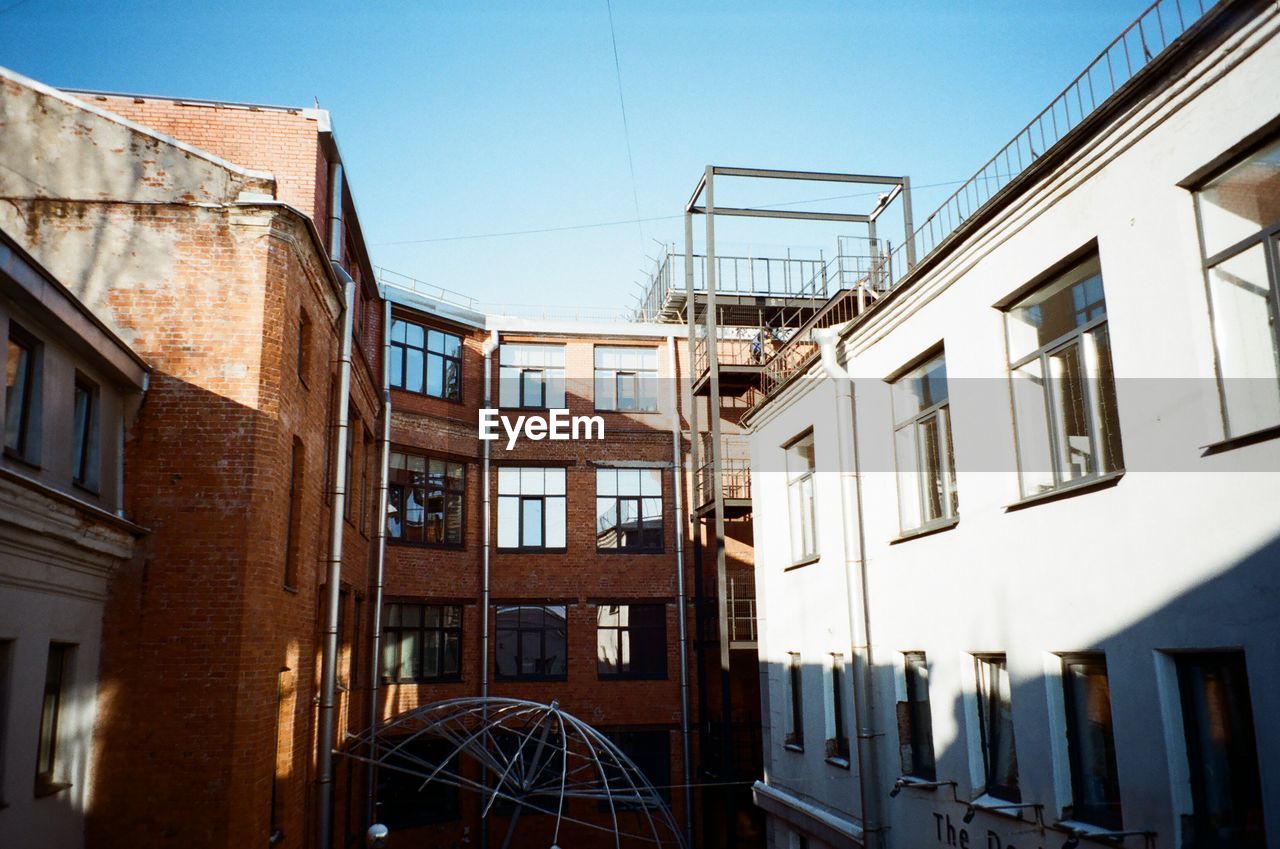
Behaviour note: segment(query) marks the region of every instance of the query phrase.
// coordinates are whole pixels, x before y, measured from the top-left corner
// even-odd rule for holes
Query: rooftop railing
[[[523,304],[510,304],[485,302],[458,292],[380,267],[377,271],[376,278],[380,284],[411,292],[445,304],[457,306],[487,315],[539,320],[598,322],[633,322],[637,320],[633,311],[620,307],[606,307]]]
[[[1222,4],[1223,0],[1157,0],[1118,36],[1072,82],[972,176],[923,221],[910,237],[915,256],[925,259],[1045,153],[1086,120],[1170,46],[1199,23],[1211,9]],[[877,259],[863,281],[844,288],[781,347],[765,368],[762,387],[766,397],[807,365],[817,356],[812,330],[841,324],[856,315],[861,304],[855,299],[879,294],[899,286],[909,271],[906,242]]]

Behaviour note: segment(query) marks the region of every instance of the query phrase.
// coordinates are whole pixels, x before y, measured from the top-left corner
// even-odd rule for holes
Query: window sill
[[[902,775],[897,778],[895,783],[905,789],[913,789],[932,792],[941,786],[954,786],[954,782],[940,782],[934,779],[930,779],[918,776],[906,775]]]
[[[500,554],[563,554],[567,552],[567,548],[563,547],[557,548],[529,547],[531,548],[497,548],[496,552]]]
[[[383,678],[381,682],[383,686],[409,686],[430,685],[450,683],[460,683],[464,680],[460,674],[455,676],[444,676],[429,678],[399,680]]]
[[[8,459],[27,467],[32,470],[39,471],[43,469],[37,460],[33,460],[22,454],[12,449],[5,447],[3,451],[3,456]]]
[[[568,680],[567,675],[534,675],[512,676],[495,675],[493,680],[504,682],[518,683],[519,682],[565,682]]]
[[[1032,810],[1042,806],[1004,799],[986,792],[985,791],[969,803],[972,808],[988,813],[1019,821],[1026,821],[1022,815],[1024,811]]]
[[[80,490],[95,497],[100,497],[101,493],[99,487],[95,484],[87,483],[73,479],[72,483],[75,488]]]
[[[406,540],[390,536],[386,536],[386,542],[391,545],[421,548],[453,550],[463,551],[466,547],[464,543],[443,543],[421,542]]]
[[[1124,469],[1065,485],[1056,489],[1024,498],[1011,504],[1005,506],[1004,512],[1011,512],[1037,505],[1071,497],[1115,486],[1124,475]]]
[[[665,548],[597,548],[596,553],[602,555],[661,555],[665,554]]]
[[[288,584],[282,584],[282,589],[287,592],[296,595],[299,591],[297,586]]]
[[[1200,447],[1202,451],[1201,457],[1206,457],[1274,439],[1280,438],[1280,425],[1274,426],[1217,441]]]
[[[454,404],[461,406],[464,400],[460,397],[456,399],[433,395],[428,393],[402,387],[391,385],[389,388],[394,391],[400,392],[418,397]]]
[[[1079,836],[1086,837],[1112,834],[1123,826],[1117,825],[1111,828],[1068,818],[1056,821],[1052,824],[1055,828],[1059,828]]]
[[[609,682],[624,681],[665,681],[670,680],[668,673],[652,674],[629,674],[625,675],[611,674],[601,674],[597,673],[597,680]]]
[[[803,753],[804,749],[803,745],[792,742],[786,742],[783,746],[784,750],[797,753]]]
[[[785,567],[783,571],[792,571],[819,562],[822,556],[819,554],[794,563],[789,566]]]
[[[829,756],[824,759],[826,763],[835,767],[850,771],[851,766],[849,758]]]
[[[956,516],[940,521],[936,521],[902,533],[889,541],[890,545],[898,544],[909,540],[931,535],[952,529],[958,525],[960,518]]]
[[[72,784],[68,782],[60,782],[37,779],[34,792],[35,798],[42,798],[54,795],[72,787]]]

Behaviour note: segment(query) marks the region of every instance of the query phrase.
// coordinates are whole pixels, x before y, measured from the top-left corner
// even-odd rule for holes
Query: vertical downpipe
[[[391,301],[384,300],[382,375],[383,408],[382,413],[383,422],[380,451],[380,476],[377,515],[376,556],[373,595],[373,607],[371,645],[369,710],[371,738],[370,762],[366,766],[366,823],[373,824],[376,799],[375,790],[375,769],[372,762],[376,761],[377,749],[374,741],[381,719],[379,709],[379,667],[381,660],[381,621],[384,587],[388,493],[389,458],[391,437],[391,401],[389,391],[391,316]]]
[[[342,205],[343,193],[341,165],[333,162],[330,167],[330,258],[334,274],[343,286],[343,304],[339,368],[339,389],[335,415],[332,516],[327,574],[325,588],[325,614],[322,641],[322,664],[319,724],[317,731],[317,849],[330,849],[332,842],[333,782],[333,758],[341,568],[346,490],[346,444],[348,439],[350,390],[355,282],[342,266]]]
[[[858,686],[852,687],[859,772],[859,793],[863,824],[863,845],[868,849],[881,849],[885,846],[884,827],[880,811],[880,738],[875,715],[875,681],[869,591],[863,523],[860,464],[852,376],[838,363],[836,345],[846,324],[813,331],[819,347],[823,369],[835,385],[836,397],[838,459],[840,471],[849,623]],[[859,584],[855,590],[852,571],[858,572]]]
[[[668,335],[667,340],[668,368],[669,375],[672,440],[676,575],[677,580],[679,665],[682,755],[685,815],[685,846],[693,847],[692,819],[693,815],[692,773],[687,635],[687,599],[684,568],[684,547],[683,488],[686,480],[682,453],[675,337]]]
[[[348,413],[352,340],[352,316],[355,285],[349,275],[335,263],[335,270],[344,282],[344,304],[339,385],[334,441],[335,455],[330,543],[325,588],[325,613],[322,648],[322,671],[317,753],[319,793],[317,808],[318,849],[329,849],[331,841],[333,758],[341,568],[346,490],[346,445],[349,427]]]
[[[491,590],[490,584],[491,528],[491,477],[490,441],[482,440],[482,523],[481,630],[480,673],[482,698],[487,698],[489,694],[489,644],[490,640],[489,617]],[[485,408],[492,408],[492,355],[498,344],[498,332],[495,328],[483,345],[483,367],[484,371],[483,398]],[[482,817],[480,824],[480,849],[488,849],[488,817]],[[483,774],[483,784],[488,787],[488,775],[486,770]]]

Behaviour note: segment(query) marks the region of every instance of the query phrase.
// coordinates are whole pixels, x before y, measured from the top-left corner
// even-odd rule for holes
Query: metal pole
[[[722,464],[720,414],[720,391],[717,343],[718,318],[716,303],[716,276],[714,234],[715,211],[713,189],[714,168],[707,166],[705,176],[707,283],[706,325],[709,372],[708,414],[711,436],[711,481],[714,515],[714,540],[716,560],[719,655],[721,678],[721,780],[725,782],[725,817],[727,847],[736,847],[736,824],[733,814],[731,783],[734,775],[732,749],[730,650],[729,641],[723,493],[721,475]]]
[[[333,761],[340,588],[346,490],[346,447],[349,429],[349,404],[352,340],[352,322],[355,284],[349,274],[335,261],[332,268],[344,285],[344,292],[339,369],[339,387],[334,440],[334,472],[330,545],[325,590],[325,615],[322,639],[322,669],[317,748],[318,793],[316,815],[318,849],[330,849],[332,844],[333,774]]]
[[[704,586],[702,566],[702,546],[701,521],[695,517],[700,504],[697,477],[699,473],[699,421],[697,400],[692,391],[692,383],[698,376],[694,373],[697,323],[697,311],[695,297],[692,214],[687,211],[684,217],[685,235],[685,277],[688,349],[686,366],[690,369],[690,400],[689,411],[690,443],[691,523],[693,534],[695,656],[698,691],[699,760],[705,764],[706,752],[706,722],[708,713],[706,678],[702,655],[705,645],[704,623],[702,613],[704,602]]]
[[[916,251],[914,235],[914,228],[909,177],[903,176],[902,181],[902,196],[904,223],[906,243],[905,247],[907,264],[907,270],[915,266],[916,260]]]
[[[373,595],[370,677],[369,712],[371,728],[369,762],[366,766],[366,824],[374,823],[376,796],[374,763],[377,759],[376,734],[380,720],[378,697],[379,670],[381,649],[381,617],[383,601],[385,566],[389,460],[391,436],[391,404],[389,388],[391,321],[391,301],[384,300],[382,377],[383,401],[383,427],[381,440],[380,463],[381,475],[380,479],[377,517],[376,558]]]
[[[671,411],[676,570],[678,604],[677,611],[682,749],[682,764],[684,791],[686,846],[693,847],[692,819],[693,815],[689,693],[687,623],[687,600],[684,569],[684,528],[682,491],[685,483],[678,398],[677,365],[674,336],[668,336],[667,343]]]

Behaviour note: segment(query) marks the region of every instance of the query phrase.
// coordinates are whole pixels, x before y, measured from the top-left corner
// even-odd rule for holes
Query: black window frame
[[[827,738],[825,742],[826,756],[827,761],[846,768],[850,766],[850,743],[845,718],[845,656],[840,653],[831,653],[829,707],[831,711],[833,736]]]
[[[596,345],[593,352],[593,405],[596,412],[617,412],[642,414],[659,413],[661,404],[658,398],[657,385],[658,366],[657,361],[659,348],[647,346]],[[614,368],[600,365],[600,354],[605,351],[622,352],[639,352],[644,356],[653,355],[653,368]],[[631,408],[621,406],[620,401],[622,394],[620,390],[624,378],[634,386],[633,396],[636,400],[636,406]],[[602,379],[612,382],[613,406],[602,406],[600,389]],[[652,388],[652,395],[647,395],[643,390],[646,379]],[[645,406],[645,401],[651,399],[651,406]]]
[[[72,482],[75,486],[97,493],[100,476],[99,432],[100,426],[100,390],[98,385],[77,371],[73,384],[72,449]],[[84,420],[77,425],[81,397],[85,398],[86,407]]]
[[[637,468],[599,467],[596,471],[596,550],[600,553],[629,553],[662,554],[665,549],[665,505],[662,491],[665,487],[665,475],[661,467]],[[620,544],[624,537],[621,531],[624,502],[634,505],[637,524],[637,538],[642,539],[656,530],[656,541],[647,545],[642,542],[626,545]],[[638,487],[639,493],[635,495],[619,495],[621,473],[636,472],[639,480]],[[645,482],[644,472],[658,471],[658,495],[644,494]],[[658,501],[658,512],[655,529],[651,520],[646,519],[644,510],[645,502]],[[602,524],[601,505],[613,501],[612,514],[614,521],[612,525]],[[602,477],[614,476],[613,495],[601,495]],[[619,543],[611,546],[601,546],[601,540],[610,534]]]
[[[597,655],[597,680],[666,680],[668,676],[667,606],[665,602],[627,602],[623,603],[603,603],[598,605],[596,613]],[[629,659],[627,671],[621,671],[625,632],[632,646],[630,657],[635,655],[634,647],[638,636],[652,638],[657,635],[656,651],[646,651],[643,656],[660,658],[661,667],[643,671],[634,671],[631,667],[635,665]],[[604,671],[605,663],[601,655],[603,633],[615,633],[619,671],[612,672]],[[609,608],[627,608],[627,624],[605,624],[601,622]],[[634,624],[634,608],[644,608],[651,614],[655,614],[656,625],[653,621]]]
[[[1078,703],[1081,696],[1072,682],[1076,680],[1072,673],[1078,668],[1095,676],[1099,671],[1107,681],[1108,722],[1111,714],[1110,682],[1104,653],[1082,652],[1062,655],[1061,660],[1068,761],[1071,783],[1072,802],[1064,811],[1064,818],[1116,831],[1123,828],[1123,823],[1114,740],[1114,726],[1109,724],[1105,730],[1108,780],[1114,793],[1114,804],[1097,807],[1080,802],[1084,797],[1085,770],[1079,740],[1081,733],[1076,721],[1082,706]]]
[[[497,511],[495,548],[500,552],[561,553],[567,551],[568,541],[568,472],[564,466],[504,466],[498,468],[497,480],[498,492],[495,506]],[[503,471],[518,470],[539,468],[543,473],[543,484],[541,493],[523,493],[523,472],[518,483],[518,493],[503,492]],[[556,546],[547,545],[548,533],[548,502],[553,500],[563,501],[562,513],[564,517],[563,539],[565,544]],[[516,521],[517,544],[513,546],[502,543],[504,505],[508,507],[513,500],[517,504]],[[539,544],[526,544],[526,516],[525,505],[532,502],[539,502]],[[547,493],[546,473],[549,469],[562,472],[565,478],[564,493]]]
[[[785,734],[783,743],[785,748],[795,751],[804,751],[803,670],[800,652],[788,652],[788,696],[790,712],[790,726]]]
[[[392,600],[385,603],[382,621],[382,644],[379,674],[380,680],[387,684],[435,683],[462,680],[462,665],[464,633],[463,627],[464,608],[461,604],[426,602],[406,600]],[[401,659],[400,655],[401,641],[393,638],[406,633],[417,634],[419,641],[417,669],[407,676],[400,676]],[[435,642],[436,665],[440,672],[434,675],[425,672],[427,649],[431,642],[429,634],[439,635]],[[404,608],[418,608],[417,624],[404,625]],[[454,649],[454,669],[448,669],[449,637],[453,637]],[[436,625],[428,625],[427,610],[436,610]],[[445,614],[454,610],[457,625],[449,625]],[[398,617],[400,622],[391,624]]]
[[[63,723],[69,680],[73,672],[75,644],[54,641],[49,643],[47,656],[38,734],[35,768],[35,793],[37,797],[48,795],[71,786],[62,774],[61,743],[61,727]]]
[[[463,403],[463,383],[462,356],[464,349],[464,341],[462,335],[422,323],[394,316],[388,337],[392,369],[388,377],[389,385],[395,389],[458,404]],[[407,385],[409,355],[411,351],[421,355],[421,384],[418,388]],[[403,340],[396,340],[396,329],[401,326],[418,328],[422,333],[422,345],[418,346],[408,342],[408,330]],[[440,360],[441,392],[437,394],[430,391],[430,375],[432,358]],[[450,347],[447,343],[441,345],[441,351],[431,351],[431,336],[433,332],[456,342],[457,355],[447,353]],[[456,392],[448,392],[448,367],[452,364],[456,377]],[[399,373],[398,384],[393,376]]]
[[[387,515],[383,517],[387,541],[392,544],[435,548],[464,549],[466,540],[467,490],[467,463],[460,460],[393,446],[390,452],[387,474]],[[406,508],[408,494],[413,494],[417,497],[423,517],[420,531],[421,539],[410,539]],[[429,516],[436,515],[428,511],[428,498],[442,498],[439,524],[440,541],[428,540]],[[457,505],[456,540],[448,540],[450,507]],[[420,482],[410,477],[420,474],[407,468],[409,457],[423,460],[423,470]],[[395,469],[395,457],[405,457],[405,468]],[[392,531],[393,511],[399,522],[399,533]],[[439,464],[441,468],[439,475],[432,471],[434,464]],[[459,474],[455,477],[450,474],[451,467],[457,467]],[[399,477],[410,478],[406,480],[392,479]]]
[[[499,407],[506,409],[535,409],[539,410],[562,409],[567,403],[567,392],[565,363],[567,356],[564,344],[533,342],[511,342],[502,344],[498,355],[499,389]],[[558,350],[560,365],[529,365],[505,362],[507,356],[513,352],[532,348]],[[559,405],[553,407],[549,402],[549,390],[557,379],[561,397]],[[517,380],[515,404],[509,404],[508,388],[512,379]],[[536,386],[538,396],[535,402],[527,393],[532,393]],[[503,372],[515,372],[506,376]]]
[[[923,651],[905,651],[903,655],[904,687],[905,700],[899,704],[898,724],[900,731],[905,729],[907,740],[901,740],[901,766],[904,776],[930,781],[936,780],[936,755],[933,742],[931,704],[929,690],[927,653]]]
[[[10,319],[5,356],[6,372],[8,368],[9,346],[16,346],[26,353],[26,365],[22,378],[22,402],[19,407],[15,425],[16,442],[11,444],[9,440],[10,423],[14,416],[12,399],[6,392],[3,450],[5,456],[33,466],[38,464],[34,450],[32,428],[40,420],[32,414],[40,402],[40,363],[43,347],[39,339],[22,329]]]
[[[568,604],[554,603],[533,604],[497,604],[493,605],[494,625],[494,671],[496,680],[513,681],[564,681],[568,679],[568,653],[569,641]],[[563,623],[563,644],[564,656],[559,660],[563,668],[558,672],[540,672],[524,673],[519,671],[524,664],[524,633],[539,633],[539,662],[544,665],[554,658],[548,658],[548,633],[554,633],[557,621]],[[503,673],[498,653],[503,641],[504,632],[515,635],[513,661],[517,671],[513,673]],[[542,611],[538,627],[525,626],[520,621],[521,610],[537,607]],[[503,610],[509,608],[516,608],[516,623],[503,628],[499,618]],[[558,609],[562,614],[558,617],[548,611]]]

